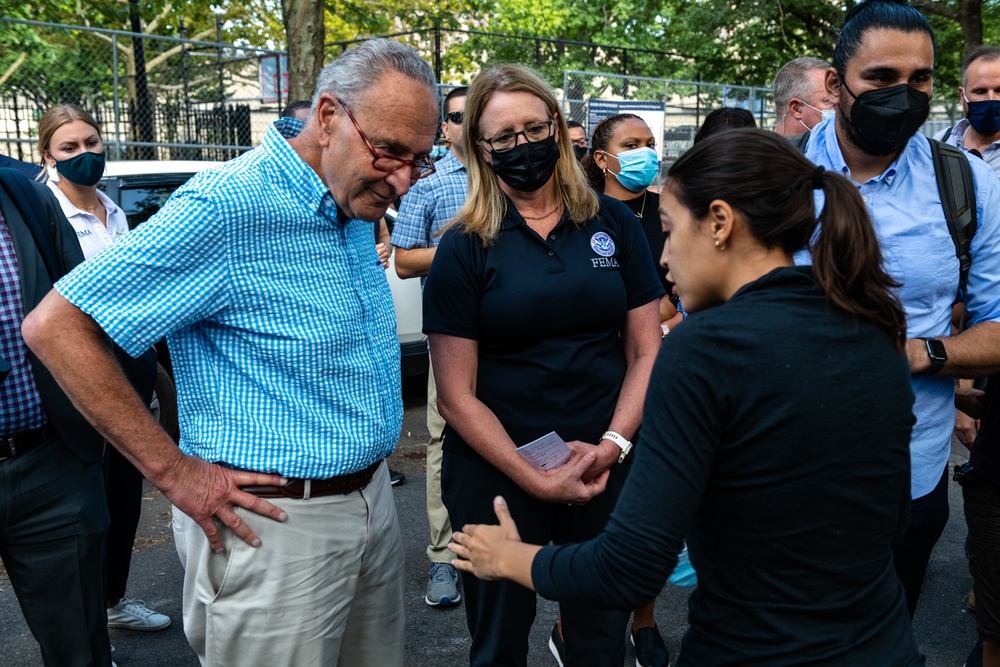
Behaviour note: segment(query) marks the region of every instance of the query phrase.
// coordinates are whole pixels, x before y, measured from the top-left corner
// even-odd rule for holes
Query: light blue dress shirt
[[[906,313],[907,338],[951,336],[951,312],[957,297],[959,264],[940,200],[930,146],[926,137],[918,133],[912,137],[898,157],[882,174],[857,186],[875,227],[888,273],[903,286],[897,291]],[[931,492],[940,479],[948,461],[955,415],[953,378],[915,375],[911,378],[915,395],[914,412],[917,419],[911,438],[911,497],[918,498]],[[1000,184],[985,161],[970,159],[977,193],[978,228],[971,244],[972,265],[969,273],[967,306],[969,326],[986,321],[1000,321]],[[805,154],[812,162],[851,179],[835,133],[835,120],[826,120],[813,129]],[[797,263],[809,262],[799,254]]]
[[[417,182],[403,198],[391,238],[392,245],[406,249],[437,247],[440,241],[440,231],[452,220],[467,198],[468,178],[466,168],[450,150],[436,165],[436,172]]]
[[[177,383],[182,451],[213,462],[286,476],[320,479],[360,470],[390,454],[397,443],[402,420],[399,349],[390,290],[376,252],[371,222],[338,219],[337,207],[326,185],[286,142],[303,128],[302,122],[285,118],[271,125],[261,146],[222,166],[199,173],[173,195],[161,211],[121,241],[79,267],[56,285],[57,291],[88,314],[124,349],[135,356],[166,335]]]
[[[964,139],[971,126],[967,118],[963,118],[953,127],[951,132],[945,142],[946,143],[957,147],[965,153],[970,153],[970,149],[964,145]],[[986,161],[990,166],[998,177],[1000,177],[1000,139],[985,148],[982,152],[982,159]],[[947,133],[947,129],[941,131],[935,135],[935,138],[941,140],[943,136]]]

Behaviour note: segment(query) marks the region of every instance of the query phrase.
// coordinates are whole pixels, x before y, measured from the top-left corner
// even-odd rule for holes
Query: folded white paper
[[[516,452],[537,469],[542,470],[549,470],[563,465],[571,458],[572,450],[561,437],[553,431],[529,443],[517,448]]]

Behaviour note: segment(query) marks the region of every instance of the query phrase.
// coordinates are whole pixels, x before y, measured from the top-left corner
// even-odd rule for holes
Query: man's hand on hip
[[[274,520],[285,521],[288,517],[284,510],[254,495],[242,491],[237,487],[257,485],[281,485],[285,483],[280,475],[233,470],[192,456],[181,454],[175,463],[161,479],[151,480],[175,506],[198,523],[206,535],[214,552],[220,553],[224,552],[223,541],[216,519],[232,529],[237,536],[253,547],[259,547],[261,543],[259,538],[233,509],[241,507]]]

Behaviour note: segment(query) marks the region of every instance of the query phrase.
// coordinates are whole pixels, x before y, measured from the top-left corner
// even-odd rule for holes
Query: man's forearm
[[[961,378],[970,378],[992,376],[1000,373],[1000,322],[981,322],[954,336],[941,338],[947,355],[947,360],[937,375]],[[907,343],[907,353],[912,373],[919,373],[927,370],[930,366],[930,360],[924,341],[917,339],[910,339]]]
[[[396,247],[395,259],[394,264],[398,276],[402,279],[427,276],[430,268],[437,248],[415,248],[409,249]]]

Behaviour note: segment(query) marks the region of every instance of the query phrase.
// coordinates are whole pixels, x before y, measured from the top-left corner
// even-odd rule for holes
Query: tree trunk
[[[152,106],[149,100],[147,75],[144,56],[143,39],[135,36],[133,46],[133,54],[135,69],[135,103],[131,108],[130,118],[132,122],[132,139],[141,142],[150,143],[155,141],[154,119]],[[138,0],[129,0],[129,9],[131,26],[133,33],[141,33],[141,25]],[[154,147],[148,146],[138,146],[130,153],[139,159],[148,160],[156,159],[156,151]]]
[[[930,13],[956,21],[961,27],[964,42],[962,58],[967,58],[978,46],[982,45],[983,33],[982,8],[984,0],[958,0],[954,4],[942,2],[937,0],[929,0],[914,3],[916,7],[926,13]]]
[[[288,58],[289,102],[311,98],[315,88],[316,80],[323,66],[325,29],[323,0],[281,0],[282,13],[286,34]]]
[[[963,54],[963,60],[969,56],[973,50],[982,45],[983,33],[982,8],[983,0],[959,0],[958,4],[959,18],[964,40]]]

